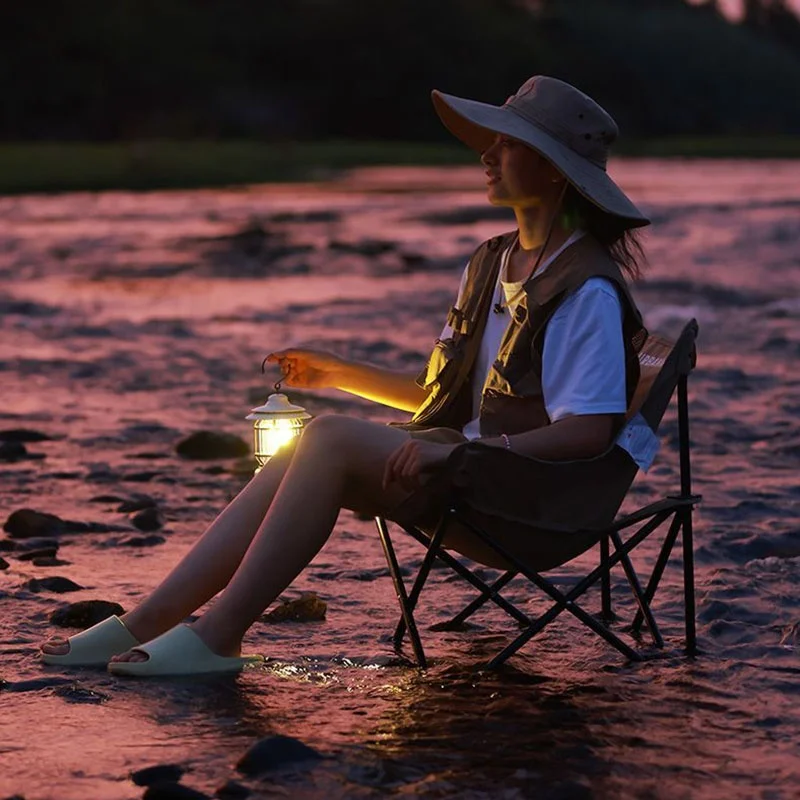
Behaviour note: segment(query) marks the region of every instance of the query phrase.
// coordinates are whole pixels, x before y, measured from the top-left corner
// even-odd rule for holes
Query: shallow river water
[[[480,240],[511,227],[508,218],[485,205],[479,168],[358,170],[330,183],[205,191],[0,197],[0,433],[22,428],[47,435],[18,459],[0,462],[0,517],[24,507],[112,529],[59,536],[58,566],[34,566],[10,539],[0,539],[8,566],[0,576],[0,797],[117,800],[143,796],[128,774],[149,765],[175,763],[186,769],[182,783],[209,795],[231,778],[243,782],[258,797],[664,798],[788,799],[800,796],[800,430],[800,325],[800,162],[628,161],[612,164],[613,173],[655,221],[645,241],[652,265],[634,291],[650,328],[674,334],[692,316],[700,323],[699,363],[690,385],[695,488],[705,498],[696,515],[699,655],[683,654],[680,557],[671,562],[654,607],[668,641],[662,656],[635,665],[563,617],[495,674],[481,668],[509,631],[500,616],[489,612],[464,633],[428,631],[467,601],[470,592],[435,570],[419,615],[432,666],[421,673],[394,655],[389,638],[398,611],[374,525],[343,511],[331,540],[285,596],[315,591],[328,605],[325,621],[253,625],[245,644],[270,658],[265,666],[234,677],[146,682],[40,665],[36,655],[41,640],[61,631],[49,622],[52,611],[76,600],[104,599],[129,607],[157,583],[246,479],[249,460],[187,461],[173,451],[182,436],[206,428],[249,437],[245,413],[265,398],[276,375],[260,375],[260,361],[271,349],[302,342],[394,368],[418,371],[453,299],[465,259]],[[292,736],[326,757],[251,780],[237,774],[235,763],[253,742],[272,733]],[[634,502],[678,488],[673,412],[665,418],[662,453],[648,475],[636,478]],[[335,392],[289,393],[315,413],[351,413],[386,422],[403,416]],[[144,495],[156,504],[164,524],[152,546],[118,544],[137,532],[120,504]],[[83,587],[66,595],[39,589],[30,580],[59,575]],[[613,583],[621,630],[632,609],[622,574]],[[419,546],[396,536],[399,556],[410,569],[420,563]],[[509,594],[532,612],[546,601],[517,588]],[[660,542],[643,545],[636,564],[651,565]],[[578,568],[571,564],[554,571],[557,581],[569,585]],[[600,608],[597,593],[589,593],[587,607]]]

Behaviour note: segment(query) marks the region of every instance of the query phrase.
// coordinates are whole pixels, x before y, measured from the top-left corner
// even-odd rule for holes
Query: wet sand
[[[40,640],[63,631],[48,622],[53,611],[76,600],[105,599],[129,608],[159,580],[246,479],[250,460],[190,461],[175,455],[178,440],[204,428],[249,438],[247,411],[266,397],[276,376],[258,372],[266,352],[295,342],[331,348],[342,355],[415,371],[422,365],[455,292],[465,259],[480,240],[511,227],[508,218],[484,205],[479,169],[364,169],[329,184],[183,192],[81,194],[0,198],[0,434],[22,428],[51,438],[3,451],[0,516],[28,507],[93,526],[57,537],[57,567],[20,559],[22,541],[0,538],[8,568],[0,572],[0,792],[28,799],[141,798],[128,773],[155,764],[180,763],[187,771],[181,782],[208,794],[234,777],[260,797],[665,798],[793,798],[800,783],[800,605],[797,588],[800,577],[800,376],[800,162],[619,161],[612,168],[622,184],[655,220],[646,242],[652,265],[634,291],[650,328],[673,334],[692,316],[700,321],[700,361],[690,385],[695,488],[705,498],[695,518],[700,656],[683,655],[680,558],[671,563],[654,606],[668,643],[662,657],[635,666],[567,620],[550,628],[496,674],[479,667],[505,640],[500,616],[490,612],[465,633],[426,633],[432,667],[424,674],[398,661],[388,640],[398,611],[374,526],[343,511],[332,539],[285,596],[314,591],[329,604],[324,622],[253,625],[245,644],[271,660],[239,677],[145,682],[43,666],[35,658]],[[272,733],[295,737],[328,757],[312,766],[288,768],[259,781],[240,778],[234,764],[253,742]],[[631,493],[635,503],[677,487],[676,423],[671,411],[662,426],[663,453]],[[419,612],[423,631],[466,603],[470,593],[437,569]],[[313,413],[348,413],[388,422],[404,415],[333,392],[290,393]],[[154,506],[163,526],[147,533],[136,529],[129,503]],[[614,603],[623,620],[633,612],[622,574],[614,578]],[[69,578],[81,589],[61,594],[29,582],[50,576]],[[421,561],[418,546],[397,537],[400,559],[412,568]],[[647,542],[636,561],[647,573],[660,542]],[[510,591],[531,612],[544,606],[543,598]],[[554,573],[567,584],[578,572],[569,564]],[[596,592],[587,607],[600,609]]]

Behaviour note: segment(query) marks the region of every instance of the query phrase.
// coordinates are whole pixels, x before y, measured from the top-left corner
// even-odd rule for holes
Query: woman
[[[272,460],[219,516],[163,583],[133,610],[64,641],[53,640],[42,647],[44,662],[75,665],[106,663],[115,674],[158,675],[237,670],[251,658],[240,658],[241,639],[252,623],[316,555],[331,533],[341,507],[391,517],[446,461],[458,444],[477,437],[484,444],[552,460],[592,457],[608,449],[628,408],[639,372],[635,346],[644,329],[619,268],[636,273],[638,248],[629,231],[649,222],[605,173],[605,160],[617,126],[602,108],[569,84],[536,75],[501,107],[433,92],[434,106],[447,128],[482,154],[489,202],[514,209],[518,230],[482,244],[466,268],[458,298],[425,372],[419,379],[309,350],[284,350],[269,356],[283,371],[289,387],[334,387],[415,414],[407,429],[339,416],[315,418],[297,443]],[[221,591],[215,603],[189,627],[180,622]],[[469,537],[448,543],[470,554]]]

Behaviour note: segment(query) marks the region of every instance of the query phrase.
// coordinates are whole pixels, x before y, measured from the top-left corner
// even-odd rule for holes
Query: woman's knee
[[[301,445],[306,448],[311,447],[324,450],[333,458],[359,441],[363,432],[364,421],[342,415],[331,414],[318,417],[312,420],[303,432],[301,439]]]

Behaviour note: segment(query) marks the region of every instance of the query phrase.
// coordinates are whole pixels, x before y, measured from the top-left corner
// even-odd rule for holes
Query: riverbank
[[[417,142],[360,141],[295,142],[153,140],[149,141],[104,143],[74,142],[0,143],[0,194],[47,193],[75,191],[182,189],[293,181],[326,180],[347,169],[381,165],[416,166],[472,164],[476,158],[469,150],[459,145]],[[684,158],[800,158],[800,136],[767,137],[681,137],[656,139],[622,140],[615,149],[617,154],[633,157]]]

